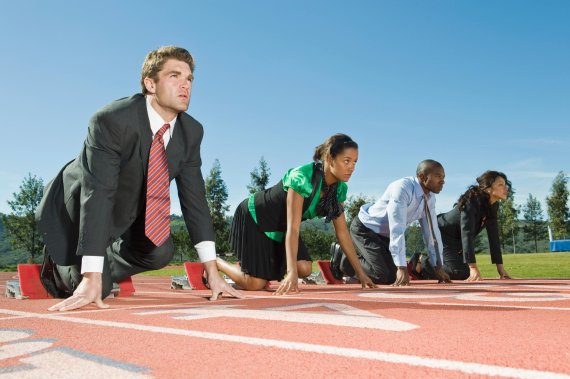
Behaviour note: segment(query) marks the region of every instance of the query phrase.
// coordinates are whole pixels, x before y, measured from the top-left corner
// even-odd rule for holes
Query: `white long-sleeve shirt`
[[[396,266],[406,266],[406,254],[405,231],[412,222],[419,220],[421,231],[430,255],[431,262],[439,265],[443,262],[442,253],[443,247],[435,210],[435,194],[430,192],[426,196],[435,236],[437,241],[438,251],[436,249],[424,209],[424,192],[417,177],[405,177],[390,184],[380,199],[373,204],[366,204],[361,207],[358,216],[363,225],[375,232],[390,239],[389,249]]]

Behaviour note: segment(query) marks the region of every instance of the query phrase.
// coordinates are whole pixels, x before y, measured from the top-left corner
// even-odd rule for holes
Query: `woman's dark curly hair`
[[[508,190],[511,191],[511,182],[507,178],[505,174],[501,172],[488,170],[479,176],[476,180],[478,184],[476,185],[472,185],[467,189],[465,193],[460,196],[456,204],[461,208],[469,201],[474,198],[478,198],[484,200],[483,204],[488,205],[489,195],[485,190],[491,187],[495,180],[500,177],[504,179]]]

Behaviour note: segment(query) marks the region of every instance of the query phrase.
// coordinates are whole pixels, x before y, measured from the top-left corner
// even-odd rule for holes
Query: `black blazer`
[[[45,188],[44,195],[36,213],[37,224],[52,258],[59,265],[79,264],[81,255],[105,256],[106,247],[128,230],[145,208],[146,178],[149,152],[152,141],[152,133],[146,107],[146,99],[141,93],[131,97],[118,100],[98,111],[90,121],[87,137],[81,152],[77,158],[67,164]],[[203,135],[203,126],[187,113],[182,112],[178,116],[171,139],[166,149],[170,179],[176,179],[181,208],[193,244],[208,240],[213,241],[214,235],[211,218],[205,195],[204,182],[201,171],[200,145]]]
[[[492,263],[497,264],[502,264],[502,257],[497,218],[499,203],[497,202],[492,205],[485,204],[484,202],[489,200],[475,196],[466,202],[461,210],[457,204],[451,211],[438,215],[438,226],[441,232],[445,250],[446,239],[453,239],[461,241],[464,263],[475,263],[475,237],[481,232],[483,228],[486,228],[490,249]]]

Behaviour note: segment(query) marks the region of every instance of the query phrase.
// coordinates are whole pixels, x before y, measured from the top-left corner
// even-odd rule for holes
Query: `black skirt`
[[[260,229],[253,219],[248,208],[248,199],[246,199],[237,207],[232,223],[230,237],[230,242],[235,253],[240,261],[242,272],[254,277],[261,278],[267,280],[281,280],[284,276],[286,272],[286,261],[285,242],[278,242],[271,239],[264,234]],[[312,261],[304,242],[299,238],[297,261],[303,260]]]

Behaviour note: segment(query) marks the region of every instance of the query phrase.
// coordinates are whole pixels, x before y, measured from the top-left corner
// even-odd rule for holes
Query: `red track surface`
[[[35,377],[92,377],[119,378],[142,377],[171,378],[177,377],[228,378],[243,376],[254,378],[338,378],[346,377],[457,378],[490,376],[525,378],[570,378],[570,280],[488,280],[483,282],[440,285],[430,281],[413,283],[411,287],[394,288],[386,286],[373,290],[360,290],[358,285],[301,286],[302,295],[277,297],[266,291],[247,293],[249,297],[241,300],[226,298],[217,302],[207,301],[208,291],[170,290],[170,277],[133,277],[136,293],[131,297],[120,297],[107,300],[111,308],[104,310],[90,308],[74,312],[55,313],[45,310],[58,300],[20,300],[0,298],[0,377],[30,378]],[[0,273],[0,289],[3,293],[5,281],[16,274]]]

